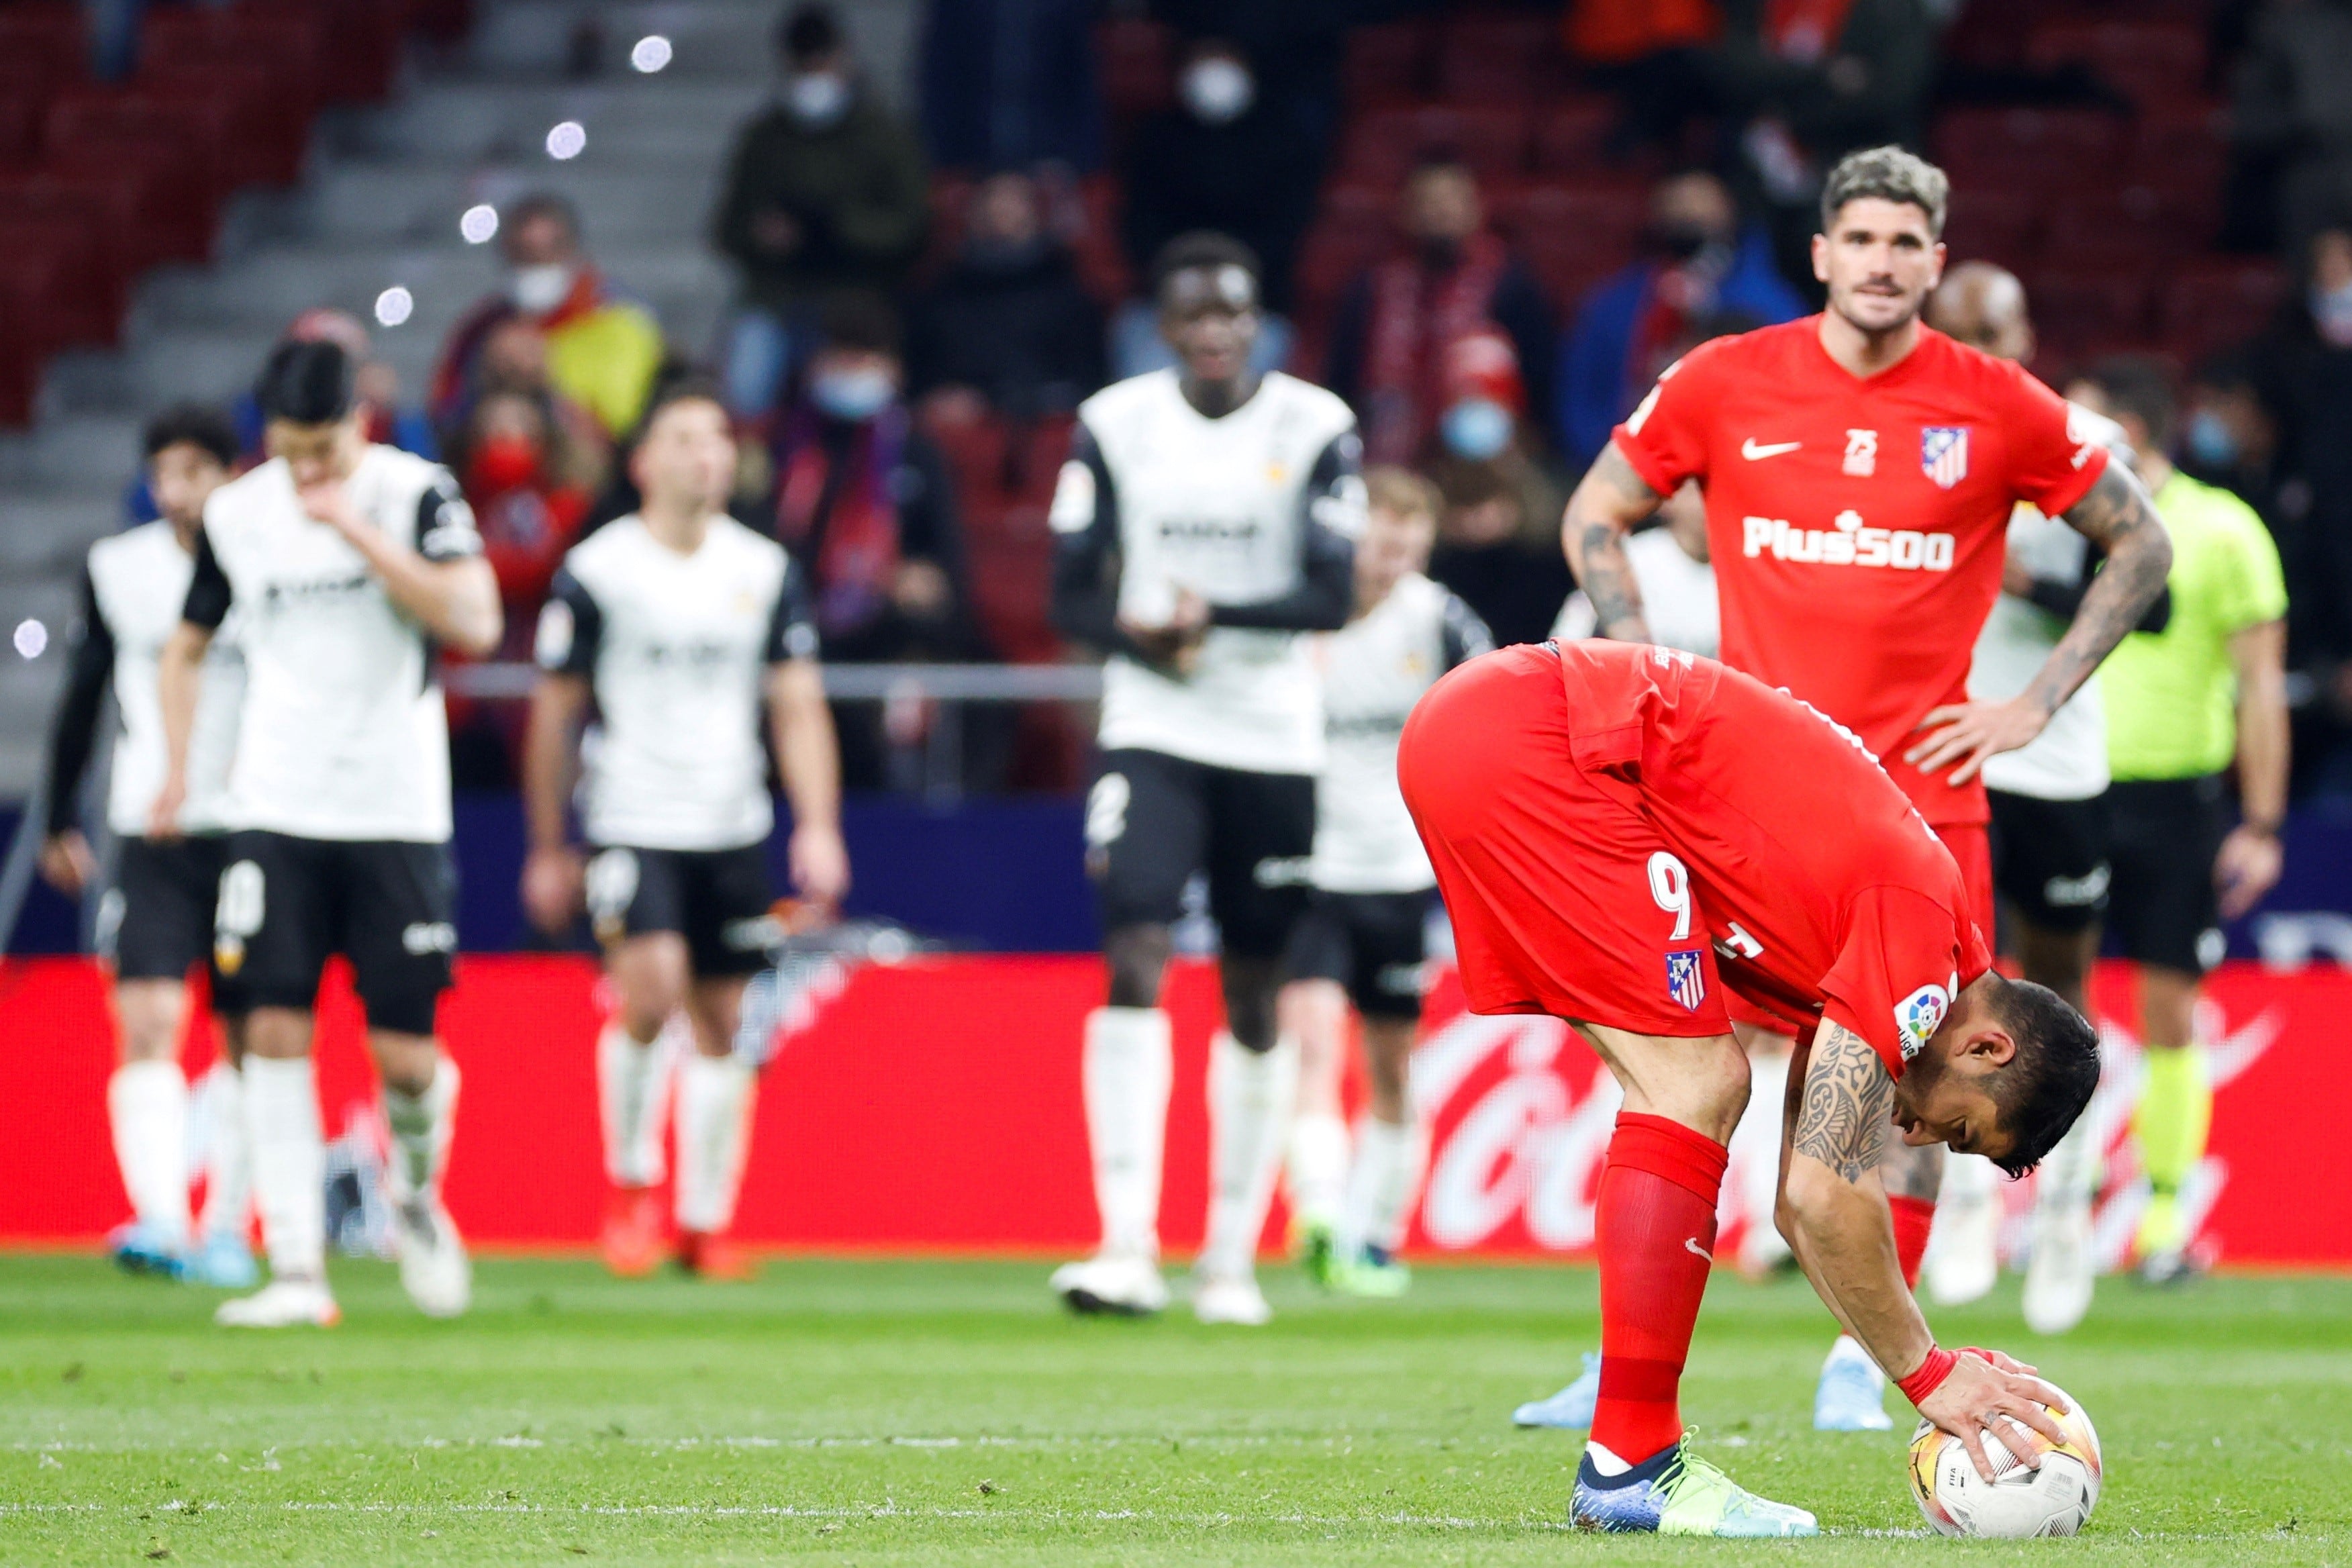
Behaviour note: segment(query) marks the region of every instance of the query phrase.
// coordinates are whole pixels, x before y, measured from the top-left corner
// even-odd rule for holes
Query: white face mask
[[[567,263],[546,263],[515,268],[509,279],[509,295],[518,309],[530,315],[543,315],[556,309],[569,297],[576,280],[576,268]]]
[[[1250,72],[1235,61],[1217,57],[1197,61],[1184,71],[1179,89],[1184,103],[1197,118],[1211,125],[1227,124],[1247,111],[1255,100],[1255,82]]]
[[[810,397],[825,415],[846,423],[860,423],[874,416],[890,403],[896,389],[892,377],[882,369],[872,367],[821,372],[811,378]]]
[[[2310,293],[2309,306],[2320,336],[2336,348],[2352,347],[2352,282],[2330,289],[2314,286]]]
[[[832,72],[793,73],[786,80],[783,94],[784,106],[793,118],[807,127],[822,129],[838,122],[847,112],[851,97],[850,84],[841,76]]]

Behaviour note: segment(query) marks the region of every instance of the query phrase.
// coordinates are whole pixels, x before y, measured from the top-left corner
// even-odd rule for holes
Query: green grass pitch
[[[610,1281],[587,1261],[486,1259],[472,1316],[446,1325],[417,1319],[384,1267],[338,1264],[346,1321],[335,1331],[236,1335],[208,1326],[209,1294],[119,1276],[92,1257],[0,1258],[0,1563],[542,1563],[814,1560],[861,1563],[1521,1563],[1714,1561],[2329,1563],[2352,1562],[2352,1280],[2239,1277],[2159,1295],[2108,1281],[2089,1325],[2062,1342],[2030,1343],[2009,1286],[1979,1310],[1939,1315],[1948,1342],[1994,1343],[2036,1360],[2089,1406],[2103,1434],[2109,1480],[2089,1535],[2074,1542],[1959,1543],[1924,1538],[1901,1476],[1907,1416],[1894,1435],[1817,1436],[1808,1408],[1829,1321],[1801,1282],[1714,1284],[1694,1352],[1685,1408],[1706,1451],[1746,1484],[1819,1512],[1830,1540],[1749,1545],[1581,1537],[1562,1527],[1574,1439],[1508,1427],[1511,1405],[1553,1389],[1596,1335],[1594,1275],[1569,1268],[1427,1268],[1402,1303],[1328,1301],[1283,1267],[1266,1270],[1278,1321],[1265,1331],[1204,1330],[1179,1314],[1159,1322],[1069,1321],[1051,1304],[1038,1262],[778,1260],[751,1287]]]

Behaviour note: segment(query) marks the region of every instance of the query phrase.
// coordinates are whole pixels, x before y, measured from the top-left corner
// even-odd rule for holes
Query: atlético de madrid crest
[[[1921,458],[1923,472],[1939,488],[1950,489],[1968,475],[1969,432],[1966,426],[1929,426],[1923,428]]]
[[[1664,954],[1668,990],[1672,998],[1688,1010],[1696,1012],[1706,996],[1705,971],[1703,965],[1704,949],[1669,951]]]

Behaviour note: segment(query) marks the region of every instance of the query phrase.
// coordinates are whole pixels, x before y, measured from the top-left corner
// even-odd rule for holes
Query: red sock
[[[1897,1258],[1906,1288],[1916,1289],[1931,1231],[1935,1210],[1934,1202],[1908,1196],[1891,1196],[1889,1200]]]
[[[1591,1439],[1629,1464],[1640,1464],[1677,1441],[1682,1432],[1677,1389],[1711,1265],[1717,1204],[1728,1154],[1725,1146],[1665,1118],[1621,1112],[1610,1146],[1596,1204],[1596,1233],[1601,1271],[1602,1361]]]

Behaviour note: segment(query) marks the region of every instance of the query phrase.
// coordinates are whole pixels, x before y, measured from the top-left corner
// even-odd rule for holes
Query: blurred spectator
[[[1286,105],[1270,100],[1250,59],[1234,44],[1212,37],[1194,43],[1186,53],[1178,83],[1180,102],[1139,125],[1126,161],[1124,241],[1139,271],[1174,237],[1196,230],[1221,230],[1247,245],[1262,261],[1267,307],[1277,312],[1287,310],[1293,258],[1312,208],[1320,173],[1321,145]]]
[[[1488,226],[1476,179],[1465,165],[1450,156],[1434,156],[1412,171],[1404,190],[1400,221],[1413,250],[1373,266],[1352,280],[1339,303],[1332,329],[1325,384],[1354,405],[1363,426],[1367,463],[1409,463],[1427,442],[1444,406],[1443,379],[1451,345],[1472,334],[1497,327],[1509,337],[1525,386],[1525,410],[1536,432],[1551,428],[1552,404],[1549,381],[1555,347],[1549,306],[1531,272]],[[1502,637],[1506,629],[1490,616],[1487,623]]]
[[[300,313],[289,326],[283,342],[332,342],[342,347],[354,364],[354,395],[364,412],[369,439],[436,460],[440,451],[432,425],[421,406],[401,404],[398,373],[391,364],[373,356],[372,336],[363,324],[348,311],[320,307]],[[232,411],[247,463],[260,460],[263,417],[249,388],[237,397]]]
[[[454,330],[435,374],[430,405],[436,423],[445,432],[459,429],[485,385],[484,347],[510,322],[530,327],[541,338],[547,384],[588,411],[609,437],[633,429],[662,363],[666,349],[659,326],[646,306],[614,289],[584,253],[577,214],[565,198],[543,193],[524,197],[506,210],[500,230],[509,273],[504,291],[481,302]]]
[[[940,450],[912,422],[900,397],[902,370],[894,322],[884,306],[849,295],[827,308],[801,398],[782,412],[772,447],[775,532],[808,574],[824,658],[844,662],[966,659],[982,651],[970,628],[965,558],[950,471]],[[891,779],[890,752],[910,750],[930,716],[854,702],[836,706],[845,778],[856,787],[872,787]]]
[[[1770,239],[1760,226],[1741,227],[1738,210],[1721,180],[1702,171],[1671,176],[1654,187],[1644,240],[1647,254],[1589,295],[1564,344],[1559,380],[1559,435],[1562,450],[1579,466],[1590,463],[1701,321],[1723,311],[1737,311],[1760,325],[1786,321],[1804,313],[1804,302],[1774,268]]]
[[[516,391],[499,390],[477,402],[456,458],[461,486],[473,511],[505,604],[512,654],[526,658],[530,634],[554,569],[576,538],[594,491],[575,459],[566,456],[564,437],[544,400]]]
[[[524,318],[511,317],[490,327],[483,336],[469,382],[450,409],[446,441],[455,460],[462,464],[478,404],[500,394],[519,395],[537,405],[551,433],[550,447],[563,482],[593,492],[604,483],[611,469],[613,437],[592,413],[556,387],[550,367],[547,336]]]
[[[962,247],[950,270],[915,304],[908,357],[908,386],[915,396],[972,415],[983,404],[1017,417],[1067,410],[1103,383],[1103,326],[1100,312],[1083,289],[1067,248],[1045,229],[1039,186],[1027,174],[1004,171],[984,180],[971,195]]]
[[[935,168],[973,170],[1050,163],[1080,174],[1093,172],[1102,163],[1102,107],[1092,28],[1101,8],[1098,0],[932,0],[927,8],[920,47],[920,101],[925,148]]]
[[[2239,175],[2273,188],[2273,237],[2299,252],[2319,227],[2352,211],[2352,5],[2344,0],[2305,0],[2263,6],[2235,72],[2231,134]]]
[[[1508,338],[1490,328],[1457,339],[1444,356],[1435,433],[1424,470],[1440,489],[1444,506],[1428,574],[1465,601],[1490,627],[1498,645],[1545,639],[1573,585],[1559,537],[1563,499],[1526,449],[1525,392]]]
[[[929,215],[928,177],[917,137],[863,81],[831,5],[803,3],[789,12],[777,34],[784,80],[777,103],[744,127],[734,145],[714,226],[714,240],[742,269],[742,300],[727,342],[726,385],[736,416],[753,418],[771,410],[800,364],[826,300],[850,290],[894,291],[919,255]]]
[[[1585,65],[1592,82],[1617,94],[1625,117],[1617,139],[1619,152],[1644,143],[1677,150],[1685,121],[1708,110],[1707,51],[1720,34],[1722,20],[1713,0],[1571,0],[1563,18],[1562,40],[1569,53]]]

